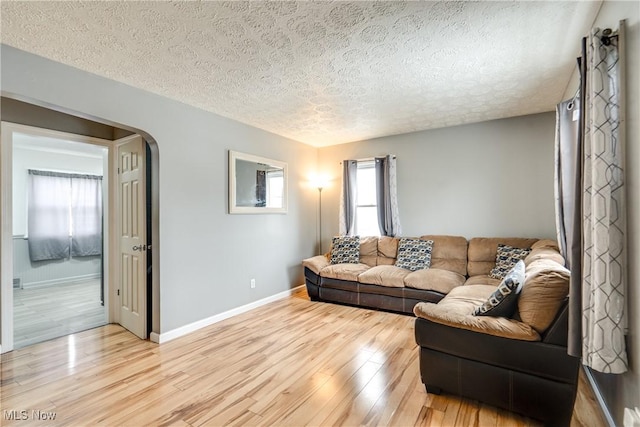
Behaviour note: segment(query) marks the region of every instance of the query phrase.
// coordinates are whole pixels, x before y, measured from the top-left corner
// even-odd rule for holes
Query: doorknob
[[[133,246],[132,249],[134,251],[144,251],[146,249],[146,245],[135,245],[137,246]]]

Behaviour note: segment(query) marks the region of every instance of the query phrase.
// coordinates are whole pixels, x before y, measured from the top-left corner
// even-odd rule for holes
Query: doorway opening
[[[20,270],[17,257],[26,257],[29,263],[38,262],[48,266],[86,260],[85,267],[92,263],[93,271],[77,271],[66,284],[69,292],[79,294],[79,289],[86,290],[94,312],[83,307],[81,301],[73,305],[78,313],[75,320],[65,320],[66,334],[107,323],[122,323],[122,306],[124,302],[120,291],[124,280],[121,255],[123,232],[118,214],[123,216],[121,192],[118,166],[124,145],[137,133],[141,145],[136,159],[145,163],[140,181],[134,184],[138,188],[144,188],[144,196],[138,199],[140,221],[137,226],[145,231],[143,246],[145,254],[135,253],[133,257],[142,257],[137,267],[144,267],[144,274],[139,276],[140,288],[145,291],[138,295],[140,311],[138,318],[144,319],[144,326],[133,332],[144,340],[159,333],[160,319],[158,243],[159,230],[158,209],[158,151],[154,139],[146,133],[125,126],[70,114],[32,103],[15,100],[2,96],[2,120],[9,119],[13,122],[2,121],[0,146],[0,352],[6,352],[33,343],[34,336],[22,342],[19,334],[23,332],[20,321],[26,318],[36,324],[34,312],[14,305],[27,292],[53,285],[54,279],[34,280],[32,271]],[[48,147],[49,153],[60,151],[64,154],[79,157],[99,157],[102,164],[102,253],[76,253],[59,260],[32,261],[29,257],[28,242],[30,236],[27,223],[24,234],[14,231],[14,222],[24,215],[15,213],[14,204],[21,204],[23,213],[28,210],[25,194],[18,202],[14,200],[14,157],[22,149],[20,141],[14,145],[14,139],[20,140],[20,134],[49,138],[72,144],[67,146]],[[70,175],[99,175],[99,170],[91,171],[75,168],[71,162],[62,167],[46,166],[32,168],[46,172],[66,173]],[[21,238],[22,246],[20,254],[13,243]],[[44,296],[26,296],[33,301],[42,300]],[[68,235],[73,246],[73,229]],[[60,321],[62,315],[52,314]],[[23,226],[29,221],[22,219]],[[42,340],[53,338],[52,334]]]
[[[12,229],[13,257],[13,327],[14,349],[104,325],[108,320],[105,302],[103,249],[104,207],[108,207],[108,149],[104,146],[18,132],[13,133],[12,177],[13,181],[13,225]]]

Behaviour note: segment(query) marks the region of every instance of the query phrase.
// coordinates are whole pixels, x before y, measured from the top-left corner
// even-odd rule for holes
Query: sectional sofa
[[[564,260],[554,241],[522,238],[473,238],[468,241],[460,236],[421,236],[422,240],[432,240],[431,265],[427,269],[411,271],[395,266],[399,239],[385,237],[360,239],[360,262],[349,264],[331,264],[328,255],[308,259],[303,262],[308,293],[312,300],[343,303],[416,315],[415,336],[419,347],[421,379],[429,393],[450,393],[484,402],[543,421],[547,425],[570,425],[578,383],[579,359],[567,354],[567,335],[569,271],[564,267]],[[499,245],[527,249],[522,261],[521,291],[510,302],[514,309],[507,315],[477,315],[477,309],[488,302],[504,284],[504,280],[492,276],[499,263]]]
[[[527,238],[473,238],[468,241],[465,237],[442,235],[426,235],[419,238],[423,240],[433,241],[430,268],[416,271],[411,271],[395,266],[400,238],[386,237],[364,237],[360,239],[360,256],[359,263],[351,264],[330,264],[330,254],[317,256],[303,261],[306,287],[311,300],[318,301],[334,302],[409,314],[413,314],[413,308],[419,302],[438,302],[454,288],[469,284],[484,284],[496,286],[501,282],[488,276],[489,272],[495,265],[498,243],[521,248],[530,248],[540,240]]]

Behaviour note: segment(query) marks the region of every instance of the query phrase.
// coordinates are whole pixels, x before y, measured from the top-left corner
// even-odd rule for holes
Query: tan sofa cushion
[[[315,273],[319,274],[321,270],[330,264],[329,260],[326,255],[319,255],[314,257],[306,259],[302,262],[303,266],[308,268]]]
[[[399,241],[399,238],[397,238],[386,236],[381,236],[378,241],[378,254],[377,265],[392,265],[395,263],[396,259]]]
[[[478,285],[464,286],[455,288],[437,304],[422,302],[417,304],[414,308],[414,315],[438,323],[449,326],[487,334],[507,338],[528,341],[540,341],[540,335],[527,324],[516,320],[501,317],[475,316],[471,314],[477,306],[481,305],[495,291],[495,286]]]
[[[569,291],[569,284],[570,272],[564,267],[551,259],[539,259],[530,263],[526,269],[525,283],[518,299],[519,318],[541,334],[550,326]]]
[[[435,268],[428,269],[420,270],[414,272],[410,272],[404,279],[404,286],[419,289],[436,291],[445,294],[449,293],[454,288],[463,284],[466,278],[462,275],[451,271]]]
[[[540,240],[539,240],[535,243],[531,245],[531,249],[545,248],[549,248],[554,249],[559,252],[559,247],[557,241],[549,239],[542,239]]]
[[[366,264],[372,267],[377,266],[378,237],[371,236],[369,237],[362,237],[360,240],[360,263]]]
[[[487,275],[475,275],[477,276],[472,276],[467,279],[464,284],[465,286],[470,285],[487,285],[497,287],[501,282],[501,280],[492,278]]]
[[[358,276],[358,281],[361,283],[377,285],[389,287],[404,287],[404,278],[412,272],[408,270],[390,265],[381,265],[372,268],[364,272]]]
[[[320,275],[324,277],[357,282],[359,275],[371,268],[365,264],[359,263],[357,264],[337,264],[329,265],[325,267],[320,271]]]
[[[469,276],[484,275],[488,275],[495,264],[498,244],[500,243],[522,249],[531,248],[539,239],[523,238],[472,238],[469,242],[467,272]]]
[[[551,260],[563,266],[565,265],[565,260],[563,256],[557,250],[550,247],[537,247],[530,252],[524,260],[526,265],[530,264],[534,261],[542,259],[546,259]]]
[[[466,238],[459,236],[437,235],[427,235],[420,238],[424,240],[433,240],[433,245],[431,261],[431,268],[447,270],[460,274],[464,276],[467,274],[467,257],[468,243]]]

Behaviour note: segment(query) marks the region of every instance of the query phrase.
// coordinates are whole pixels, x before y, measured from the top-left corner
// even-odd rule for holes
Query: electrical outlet
[[[252,289],[256,287],[256,281],[255,279],[251,279],[250,284],[250,286]]]

